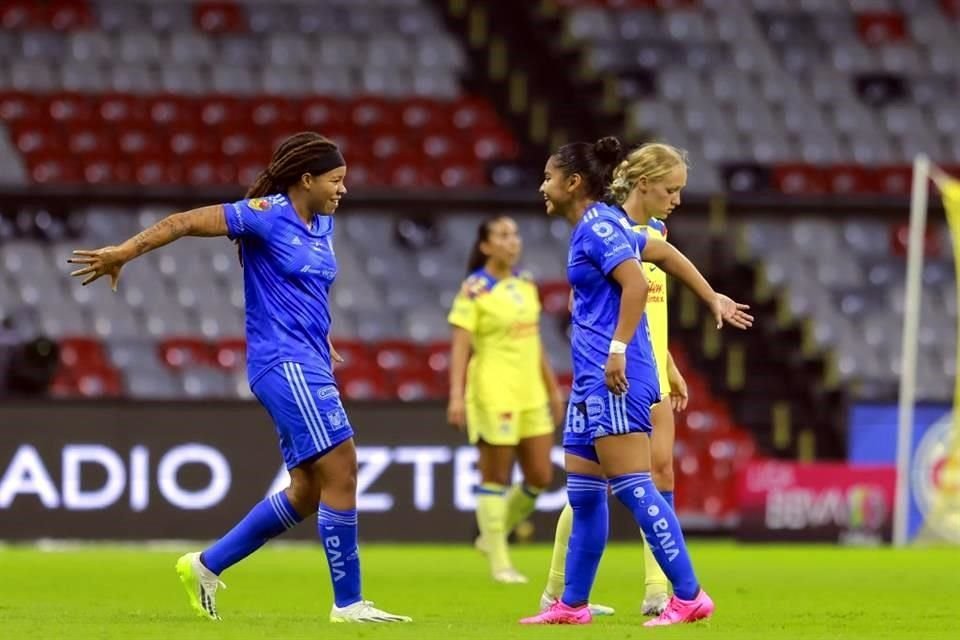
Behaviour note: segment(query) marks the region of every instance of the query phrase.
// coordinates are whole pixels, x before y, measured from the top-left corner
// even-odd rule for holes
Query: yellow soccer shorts
[[[467,402],[466,409],[467,430],[470,443],[475,444],[481,440],[491,445],[500,446],[516,446],[520,440],[553,433],[555,429],[548,405],[546,403],[541,407],[517,411],[505,411],[489,409],[472,402]]]

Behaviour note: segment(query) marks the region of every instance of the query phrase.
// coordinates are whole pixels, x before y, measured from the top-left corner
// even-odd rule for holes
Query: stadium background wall
[[[217,538],[256,502],[287,483],[272,426],[259,404],[238,402],[161,403],[6,402],[0,406],[0,540],[56,539],[127,540]],[[477,480],[475,450],[446,425],[440,404],[364,404],[347,408],[358,437],[361,538],[370,541],[469,541],[475,530],[472,489]],[[533,522],[536,539],[549,539],[564,498],[559,472],[552,490],[540,498]],[[638,534],[623,508],[613,507],[613,537],[635,539]],[[316,539],[313,518],[286,535],[285,539]],[[554,461],[563,461],[559,447],[554,450]]]

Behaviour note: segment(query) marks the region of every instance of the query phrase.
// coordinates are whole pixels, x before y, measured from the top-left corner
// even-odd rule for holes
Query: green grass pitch
[[[0,639],[176,639],[367,638],[376,640],[397,638],[488,639],[515,638],[643,638],[647,637],[756,639],[895,638],[956,638],[960,613],[960,549],[944,548],[898,550],[841,548],[829,546],[747,546],[730,543],[694,541],[691,546],[699,576],[717,603],[717,615],[706,623],[663,629],[644,629],[638,607],[643,582],[640,549],[630,545],[612,545],[603,560],[593,600],[617,607],[617,616],[596,620],[590,628],[520,627],[516,620],[535,611],[549,559],[549,549],[541,544],[515,547],[515,564],[532,578],[526,586],[495,585],[488,579],[484,560],[468,546],[363,545],[365,596],[388,610],[415,616],[414,625],[330,625],[327,620],[331,599],[326,563],[319,547],[267,547],[223,575],[229,588],[217,598],[223,622],[214,623],[193,617],[173,568],[178,552],[92,546],[55,552],[15,546],[0,548]]]

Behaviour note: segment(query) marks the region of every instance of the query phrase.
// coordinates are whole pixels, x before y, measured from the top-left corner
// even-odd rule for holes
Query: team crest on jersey
[[[489,284],[487,279],[482,276],[476,275],[472,275],[465,280],[461,288],[461,293],[470,299],[474,299],[483,294],[489,292]]]
[[[266,198],[254,198],[247,201],[247,206],[254,211],[262,212],[267,210],[271,208],[272,204],[270,200]]]

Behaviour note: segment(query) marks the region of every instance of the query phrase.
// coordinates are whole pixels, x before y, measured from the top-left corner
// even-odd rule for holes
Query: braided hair
[[[291,186],[297,182],[304,173],[310,173],[310,167],[314,159],[320,154],[337,150],[337,144],[316,132],[301,132],[291,136],[278,146],[265,170],[261,172],[246,193],[245,198],[264,197],[268,195],[283,193]]]
[[[282,142],[274,152],[268,165],[257,177],[245,194],[245,198],[258,198],[286,192],[290,187],[298,182],[304,173],[311,173],[311,167],[317,157],[323,154],[337,151],[338,147],[334,142],[316,132],[301,132],[291,136]],[[237,239],[238,256],[242,266],[243,263],[241,244]]]

